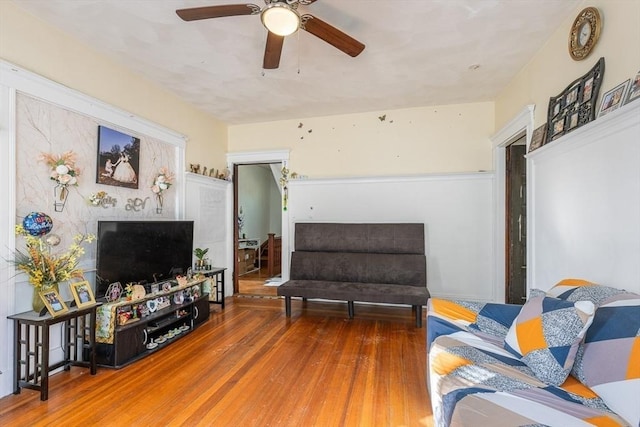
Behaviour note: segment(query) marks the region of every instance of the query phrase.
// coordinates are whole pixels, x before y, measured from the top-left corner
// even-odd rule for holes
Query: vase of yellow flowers
[[[78,268],[79,261],[85,251],[81,244],[90,242],[96,238],[91,234],[86,235],[80,234],[74,236],[73,241],[66,253],[56,254],[52,253],[50,244],[40,236],[34,236],[28,233],[22,225],[17,225],[15,229],[16,234],[24,237],[26,245],[26,251],[16,251],[14,263],[19,271],[23,271],[29,277],[29,282],[34,288],[32,303],[33,311],[40,312],[44,307],[44,303],[39,296],[42,291],[54,290],[59,291],[59,284],[74,278],[83,278],[83,271]]]

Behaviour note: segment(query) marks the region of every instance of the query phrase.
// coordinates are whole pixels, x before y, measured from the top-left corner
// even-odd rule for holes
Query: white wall
[[[290,248],[294,248],[294,223],[299,222],[416,222],[425,224],[428,288],[433,296],[482,300],[494,300],[494,261],[492,208],[493,204],[493,175],[488,173],[425,175],[409,177],[354,178],[313,180],[293,180],[289,182]]]
[[[528,282],[535,288],[548,289],[564,278],[582,278],[605,285],[640,292],[640,101],[636,101],[578,129],[535,151],[528,156],[530,174],[529,179],[529,275]]]
[[[232,272],[234,268],[232,247],[233,235],[232,208],[232,186],[230,182],[191,173],[187,173],[185,177],[185,219],[194,221],[194,248],[209,248],[207,256],[214,267],[226,268],[225,277],[225,296],[233,294]]]

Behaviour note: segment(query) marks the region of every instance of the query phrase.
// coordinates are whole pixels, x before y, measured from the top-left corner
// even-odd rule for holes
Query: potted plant
[[[207,253],[209,249],[207,248],[204,249],[200,248],[194,248],[194,253],[197,259],[196,264],[196,269],[199,270],[204,269],[205,265],[205,256]]]

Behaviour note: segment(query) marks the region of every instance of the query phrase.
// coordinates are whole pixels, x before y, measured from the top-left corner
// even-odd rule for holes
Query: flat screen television
[[[168,280],[180,274],[185,274],[192,263],[194,221],[178,221],[98,221],[97,233],[96,276],[96,297],[103,297],[110,283],[120,282],[123,287],[128,283],[134,282],[144,284]]]

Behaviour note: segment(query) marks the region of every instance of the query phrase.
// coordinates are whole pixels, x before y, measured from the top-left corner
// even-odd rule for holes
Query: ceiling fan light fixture
[[[264,26],[271,32],[280,36],[287,36],[294,33],[299,29],[301,21],[299,14],[286,3],[271,3],[265,7],[261,13],[261,20]]]

